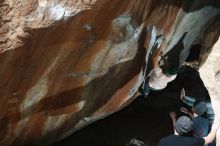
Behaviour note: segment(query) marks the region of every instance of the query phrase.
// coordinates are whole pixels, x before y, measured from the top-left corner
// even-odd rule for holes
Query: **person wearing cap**
[[[189,96],[186,95],[184,88],[181,91],[181,95],[180,97],[184,104],[192,108],[192,111],[196,111],[197,116],[198,115],[201,115],[209,120],[209,125],[211,126],[213,124],[215,116],[214,111],[212,107],[211,101],[209,100],[201,101],[203,100],[196,100],[196,98]]]
[[[211,129],[211,126],[213,122],[208,119],[207,118],[206,113],[208,109],[208,107],[206,103],[207,102],[202,101],[194,103],[193,108],[192,106],[192,110],[194,113],[189,112],[186,108],[182,107],[181,108],[180,110],[186,114],[188,114],[192,119],[193,123],[193,127],[192,132],[193,136],[199,137],[203,137],[208,135],[209,129]],[[215,141],[208,146],[215,145]]]
[[[159,60],[160,55],[162,60],[163,59],[165,63],[166,61],[162,55],[162,50],[166,47],[165,44],[165,39],[164,39],[161,44],[160,46],[155,52],[152,56],[152,68],[153,68],[149,76],[147,81],[144,83],[144,87],[142,93],[142,94],[145,98],[149,94],[150,90],[158,91],[164,89],[166,87],[168,83],[172,81],[176,78],[176,74],[172,75],[165,73],[165,69],[162,69],[162,67],[160,67],[158,62]]]
[[[218,128],[220,124],[220,120],[215,120],[217,121],[213,124],[212,129],[209,134],[205,137],[192,137],[188,136],[191,131],[192,131],[193,127],[193,123],[191,119],[187,116],[183,116],[179,117],[176,121],[176,114],[175,112],[171,112],[170,115],[171,118],[173,123],[174,130],[174,134],[166,137],[162,138],[159,143],[158,146],[203,146],[211,143],[214,139]]]
[[[180,112],[181,111],[186,114],[190,116],[192,118],[193,126],[192,132],[193,136],[199,137],[203,137],[208,135],[209,129],[209,120],[205,117],[205,113],[207,109],[207,107],[205,103],[204,102],[200,102],[196,104],[192,107],[192,111],[195,113],[192,113],[185,108],[183,107],[180,108]]]

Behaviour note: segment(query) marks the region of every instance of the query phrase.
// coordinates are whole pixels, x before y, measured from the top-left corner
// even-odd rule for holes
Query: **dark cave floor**
[[[136,137],[144,142],[148,146],[156,146],[162,136],[163,137],[172,134],[173,131],[172,126],[172,122],[169,116],[170,111],[178,111],[180,104],[172,102],[166,103],[170,101],[165,98],[161,96],[156,98],[151,97],[150,95],[147,99],[140,96],[133,103],[122,110],[104,119],[100,120],[77,132],[68,138],[62,141],[52,145],[53,146],[125,146],[126,144],[131,138]]]
[[[131,138],[136,137],[144,142],[148,146],[156,146],[161,137],[163,137],[172,134],[172,124],[171,120],[169,116],[169,112],[178,108],[176,105],[176,107],[170,106],[170,109],[166,106],[162,106],[159,108],[156,107],[151,98],[146,99],[142,97],[138,97],[132,104],[120,111],[102,120],[100,120],[77,132],[68,138],[62,141],[52,145],[53,146],[125,146],[126,144]]]
[[[155,92],[152,90],[147,98],[139,97],[131,104],[122,110],[111,115],[104,119],[98,121],[75,133],[71,136],[61,141],[51,145],[52,146],[125,146],[130,139],[135,137],[141,140],[148,146],[157,146],[157,145],[161,137],[167,136],[173,133],[172,124],[169,114],[172,111],[176,111],[179,117],[181,113],[179,112],[180,106],[184,106],[180,98],[180,93],[182,88],[186,89],[186,94],[190,95],[197,98],[199,100],[209,100],[210,98],[208,92],[203,83],[199,75],[198,71],[190,67],[186,67],[182,72],[178,73],[177,78],[173,81],[169,83],[167,87],[163,90]]]

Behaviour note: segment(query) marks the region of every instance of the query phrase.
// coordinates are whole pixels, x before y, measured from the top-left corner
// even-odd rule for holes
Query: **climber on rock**
[[[161,90],[165,88],[169,82],[173,81],[176,77],[176,74],[172,75],[165,73],[166,65],[166,60],[162,55],[162,50],[166,47],[165,42],[165,40],[163,40],[160,47],[156,50],[152,56],[152,70],[147,78],[144,83],[144,87],[142,93],[143,96],[146,97],[147,97],[151,89],[152,90],[157,91]],[[161,57],[161,60],[162,58],[165,64],[164,67],[160,67],[159,64],[159,57]]]
[[[170,115],[171,118],[173,123],[174,134],[166,137],[162,138],[159,143],[158,146],[203,146],[209,144],[214,140],[215,136],[220,124],[220,119],[217,119],[212,126],[211,130],[207,136],[203,137],[192,137],[190,136],[190,132],[191,132],[193,127],[193,123],[191,119],[190,118],[186,116],[182,116],[177,119],[177,122],[176,119],[176,114],[175,112],[171,112]]]

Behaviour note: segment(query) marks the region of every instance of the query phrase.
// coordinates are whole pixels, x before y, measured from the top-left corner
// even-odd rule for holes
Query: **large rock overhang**
[[[168,44],[164,51],[172,67],[178,67],[183,64],[189,53],[191,45],[200,42],[202,47],[200,62],[204,63],[219,35],[220,2],[213,0],[157,0],[129,0],[125,1],[119,0],[81,0],[77,1],[65,0],[33,0],[15,1],[3,0],[0,4],[2,12],[0,34],[0,92],[0,145],[37,145],[48,144],[66,137],[83,127],[120,109],[129,104],[136,97],[136,93],[144,78],[151,68],[150,58],[153,50],[160,45],[163,36]]]

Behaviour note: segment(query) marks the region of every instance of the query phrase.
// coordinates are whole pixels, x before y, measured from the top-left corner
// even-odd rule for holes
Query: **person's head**
[[[163,73],[167,75],[167,76],[171,76],[177,74],[180,68],[181,67],[174,65],[170,65],[168,62],[168,64],[164,66],[163,71]]]
[[[205,114],[207,110],[207,104],[205,102],[202,101],[194,103],[193,107],[192,108],[192,109],[195,113],[196,114],[200,116]]]
[[[176,122],[175,127],[176,132],[180,135],[187,135],[190,131],[191,133],[192,128],[192,124],[193,124],[191,119],[189,117],[185,116],[182,116],[178,118]]]
[[[132,138],[126,145],[127,146],[146,146],[144,143],[136,138]]]

